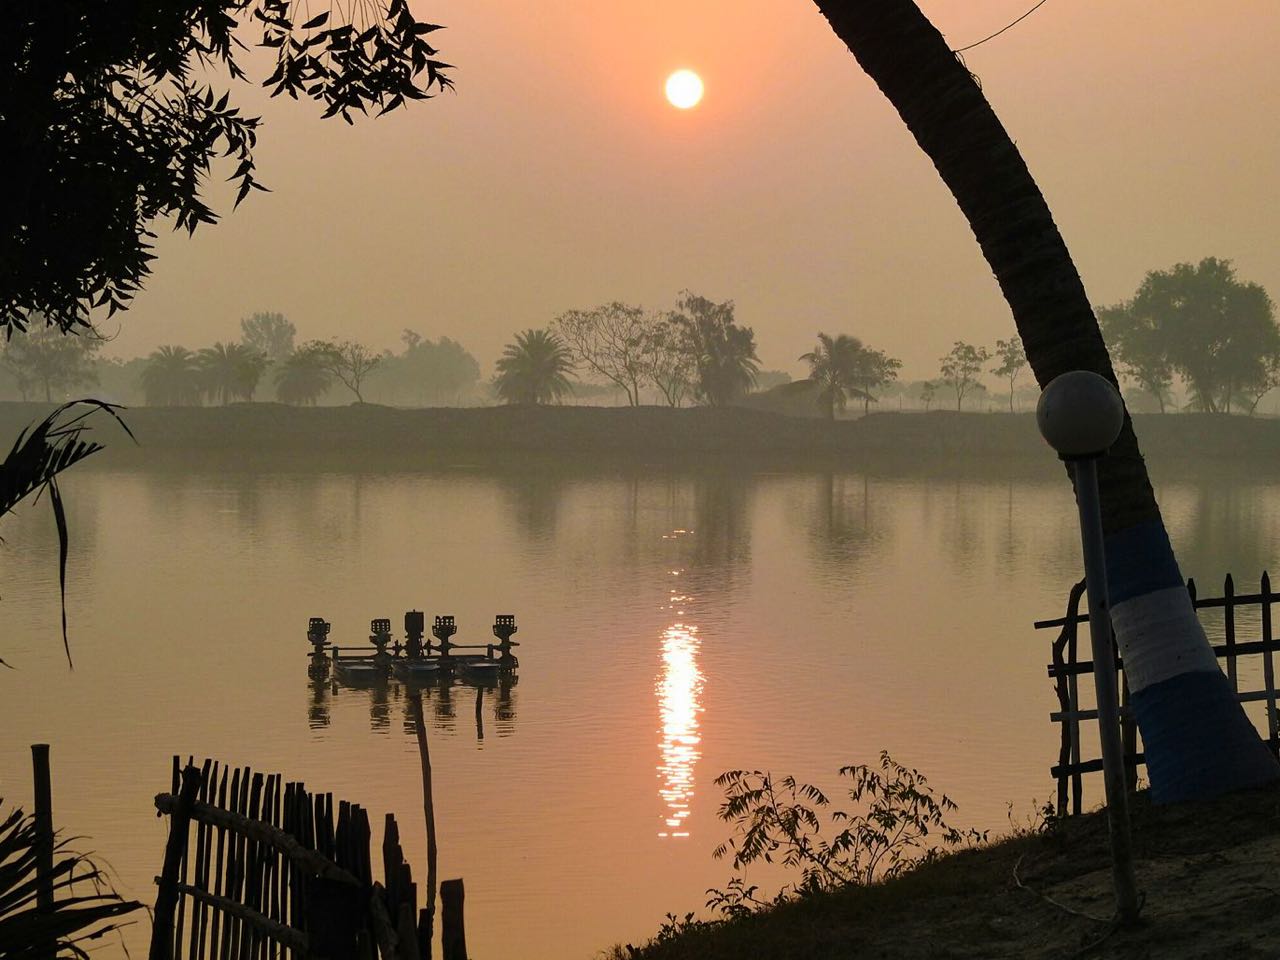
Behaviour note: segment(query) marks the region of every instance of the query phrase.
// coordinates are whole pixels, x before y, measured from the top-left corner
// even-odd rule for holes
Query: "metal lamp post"
[[[1117,690],[1117,673],[1114,658],[1096,463],[1116,441],[1124,422],[1124,404],[1116,388],[1103,377],[1088,371],[1073,371],[1058,376],[1044,388],[1035,412],[1041,434],[1071,468],[1075,483],[1087,587],[1091,644],[1114,883],[1118,917],[1123,924],[1135,921],[1139,905],[1133,863]]]

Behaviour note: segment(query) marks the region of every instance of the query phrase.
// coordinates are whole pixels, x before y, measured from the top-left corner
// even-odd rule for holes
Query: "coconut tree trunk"
[[[1062,372],[1087,369],[1117,382],[1085,289],[1045,201],[1019,153],[966,67],[912,0],[814,0],[832,28],[899,113],[961,207],[1010,306],[1032,371],[1042,387]],[[1166,533],[1128,415],[1119,439],[1099,468],[1112,618],[1144,743],[1153,798],[1159,803],[1196,799],[1280,778],[1280,767],[1246,717],[1219,667],[1193,609]]]

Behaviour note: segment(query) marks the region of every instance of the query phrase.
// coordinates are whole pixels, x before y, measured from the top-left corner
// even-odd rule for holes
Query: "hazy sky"
[[[110,352],[132,356],[169,342],[194,347],[238,336],[238,319],[257,310],[282,310],[305,337],[352,335],[380,348],[398,346],[402,328],[460,339],[486,371],[515,330],[546,325],[560,311],[615,299],[669,308],[682,288],[736,303],[739,320],[754,327],[763,365],[800,373],[817,331],[851,333],[905,360],[904,377],[930,377],[955,338],[989,343],[1013,331],[1008,309],[952,199],[897,117],[808,0],[537,0],[413,3],[417,15],[449,26],[435,35],[458,91],[357,126],[318,120],[319,109],[240,86],[235,95],[265,118],[258,156],[261,177],[272,189],[191,240],[163,229],[155,272]],[[1234,259],[1240,275],[1279,295],[1280,70],[1274,64],[1280,5],[1270,0],[1207,4],[1190,0],[1051,0],[1024,22],[965,56],[1046,194],[1095,304],[1130,296],[1146,270],[1211,255]],[[955,47],[980,39],[1025,11],[1031,0],[933,0],[922,5]],[[664,77],[682,65],[701,73],[707,92],[699,108],[677,112],[662,97]]]

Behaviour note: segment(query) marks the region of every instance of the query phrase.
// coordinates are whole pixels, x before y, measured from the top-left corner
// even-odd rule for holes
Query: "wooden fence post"
[[[54,834],[52,823],[51,780],[48,744],[33,744],[31,748],[33,769],[34,825],[36,836],[36,850],[37,910],[44,915],[50,915],[54,908],[53,866]],[[54,960],[56,953],[56,940],[51,939],[42,945],[38,956],[43,960]]]
[[[202,781],[201,771],[189,763],[182,772],[181,785],[177,806],[170,817],[170,828],[154,914],[149,960],[173,960],[175,947],[174,940],[174,915],[179,898],[178,879],[180,867],[185,858],[192,809]]]
[[[442,908],[442,923],[441,938],[443,954],[443,960],[467,960],[464,917],[464,886],[462,878],[443,881],[440,886],[440,896]]]
[[[1267,697],[1268,744],[1275,754],[1280,746],[1280,719],[1277,715],[1277,704],[1273,652],[1271,648],[1272,636],[1271,605],[1273,599],[1268,572],[1264,571],[1261,580],[1261,609],[1264,679]]]

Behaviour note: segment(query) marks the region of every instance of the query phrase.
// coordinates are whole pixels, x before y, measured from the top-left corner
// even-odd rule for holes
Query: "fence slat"
[[[1238,691],[1237,657],[1235,631],[1235,612],[1234,583],[1232,575],[1228,572],[1224,581],[1224,633],[1227,664],[1227,675],[1233,690]]]
[[[181,784],[175,809],[170,818],[170,827],[154,913],[149,955],[149,960],[172,960],[176,955],[174,916],[180,899],[177,887],[180,865],[186,850],[189,832],[190,812],[200,785],[200,771],[190,765],[181,773]]]
[[[304,934],[292,928],[276,922],[236,901],[208,893],[192,886],[180,885],[180,891],[193,899],[239,920],[262,935],[290,948],[305,953],[307,949],[307,939]]]
[[[204,960],[199,953],[200,930],[207,909],[203,903],[195,901],[191,910],[191,927],[188,939],[187,954],[188,960]],[[205,824],[197,822],[196,828],[194,872],[192,877],[193,885],[198,888],[202,886],[202,878],[205,868],[204,841],[208,828]],[[208,795],[211,760],[205,759],[201,771],[200,784],[196,799],[200,801],[207,801]]]
[[[379,949],[387,960],[429,960],[429,945],[420,939],[417,892],[394,819],[389,816],[380,859],[393,899],[373,878],[372,836],[368,812],[358,804],[335,799],[332,793],[309,795],[302,783],[205,760],[201,770],[189,763],[181,770],[179,792],[156,795],[156,811],[170,816],[170,836],[153,931],[152,960],[306,960],[314,950],[317,956],[372,958]],[[194,793],[186,795],[193,775]]]
[[[442,922],[441,937],[443,960],[467,960],[465,933],[464,910],[465,891],[462,879],[444,880],[440,886],[440,895],[442,910]]]
[[[221,896],[224,886],[224,855],[228,832],[214,824],[209,825],[217,830],[216,852],[213,879],[213,894]],[[222,947],[225,937],[225,925],[220,912],[214,911],[212,919],[208,957],[217,958],[222,956]],[[229,784],[229,769],[224,766],[220,779],[217,803],[219,808],[226,808]]]

